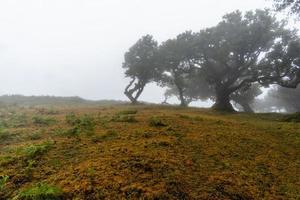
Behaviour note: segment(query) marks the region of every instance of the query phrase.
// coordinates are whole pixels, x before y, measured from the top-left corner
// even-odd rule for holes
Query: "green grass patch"
[[[54,118],[41,116],[35,116],[32,118],[32,122],[36,125],[47,126],[52,125],[56,123],[56,120]]]
[[[7,183],[9,179],[9,176],[5,175],[1,175],[3,176],[0,176],[0,191],[2,191]]]
[[[163,127],[167,126],[167,124],[162,118],[158,117],[151,117],[149,120],[149,125],[153,127]]]
[[[128,109],[130,110],[124,110],[119,112],[118,115],[132,115],[137,114],[138,111],[133,109]]]
[[[7,140],[12,138],[12,136],[10,132],[8,130],[0,128],[0,141],[1,139],[0,143],[3,141]]]
[[[63,192],[59,187],[47,184],[48,183],[39,183],[35,185],[20,192],[17,197],[16,199],[27,200],[58,200],[62,198],[63,194]]]
[[[27,146],[17,150],[17,153],[22,155],[28,159],[34,159],[42,155],[48,151],[53,144],[53,142],[47,141],[41,144],[35,144]]]
[[[116,139],[118,138],[118,134],[117,132],[113,130],[108,130],[106,134],[99,136],[94,136],[92,139],[92,141],[96,143],[100,142],[107,141],[111,140]]]
[[[66,116],[66,122],[73,127],[64,133],[67,135],[74,136],[77,136],[81,134],[81,133],[85,133],[88,135],[93,135],[95,130],[96,124],[95,118],[89,115],[85,115],[80,117],[75,115],[76,114],[71,113]]]
[[[138,122],[134,115],[115,115],[112,119],[111,121],[116,122],[122,122],[133,123]]]

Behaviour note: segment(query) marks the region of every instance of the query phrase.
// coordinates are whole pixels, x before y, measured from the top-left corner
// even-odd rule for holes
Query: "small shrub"
[[[66,115],[65,119],[66,123],[70,125],[75,126],[75,125],[80,123],[80,119],[73,113],[70,113]]]
[[[136,118],[132,115],[115,115],[112,119],[113,122],[125,122],[132,123],[137,122]]]
[[[4,188],[9,178],[9,176],[5,176],[7,175],[3,176],[0,176],[0,190],[1,192]]]
[[[49,108],[38,108],[37,110],[39,114],[46,115],[54,115],[59,114],[59,111],[54,109],[53,107]]]
[[[28,123],[28,119],[27,115],[23,113],[24,114],[14,114],[10,120],[9,119],[11,126],[15,128],[22,127],[26,126]]]
[[[54,124],[56,121],[54,118],[46,117],[38,116],[34,116],[32,119],[33,123],[37,125],[47,126],[50,125]]]
[[[188,120],[192,119],[190,116],[182,114],[180,114],[179,117],[183,119],[188,119]]]
[[[6,140],[7,140],[11,138],[12,136],[11,135],[7,130],[0,128],[0,140],[3,140],[1,141]]]
[[[98,143],[96,142],[101,142],[111,140],[118,138],[118,134],[117,132],[113,130],[109,130],[105,135],[98,136],[94,136],[92,139],[93,142]]]
[[[185,136],[185,135],[176,131],[171,131],[167,133],[169,134],[167,135],[170,135],[176,137],[176,139],[180,140],[181,139]]]
[[[72,113],[66,116],[66,122],[70,125],[75,126],[66,132],[67,135],[78,135],[82,132],[84,132],[88,134],[89,135],[93,134],[95,129],[96,123],[94,117],[88,116],[90,115],[85,115],[79,118],[74,114]]]
[[[64,129],[60,128],[56,128],[52,130],[51,133],[52,134],[58,136],[64,135],[66,132]]]
[[[63,135],[70,136],[79,136],[80,132],[80,128],[78,126],[74,126],[76,127],[71,128],[66,131],[62,132]]]
[[[146,146],[148,146],[156,148],[166,148],[171,146],[171,144],[169,142],[165,141],[161,141],[157,142],[154,142]]]
[[[149,125],[155,127],[163,127],[168,125],[163,121],[163,119],[156,117],[151,117],[149,121]]]
[[[32,178],[32,173],[33,175],[34,168],[36,164],[36,161],[34,160],[28,160],[27,163],[27,165],[25,169],[25,174],[28,178]]]
[[[29,159],[33,159],[43,154],[48,151],[50,147],[51,147],[53,143],[48,141],[46,142],[45,142],[41,144],[36,144],[28,146],[22,149],[21,152],[25,157]]]
[[[136,110],[132,110],[130,109],[128,110],[121,111],[117,114],[120,115],[132,115],[137,114],[138,111]]]
[[[291,114],[285,117],[284,117],[282,121],[287,122],[300,122],[300,112],[296,112],[298,113]]]
[[[41,131],[35,131],[35,132],[30,135],[29,134],[29,139],[32,140],[37,140],[41,139]]]
[[[15,158],[10,156],[3,156],[5,157],[0,157],[0,166],[3,166],[8,165],[14,162],[15,160]]]
[[[94,131],[96,123],[95,122],[94,118],[90,116],[87,115],[83,115],[85,116],[81,117],[80,122],[80,126],[81,130],[88,132],[88,133],[92,133]]]
[[[62,198],[63,194],[63,193],[61,189],[55,186],[50,185],[45,183],[39,183],[34,186],[20,192],[17,199],[28,200],[57,200]]]

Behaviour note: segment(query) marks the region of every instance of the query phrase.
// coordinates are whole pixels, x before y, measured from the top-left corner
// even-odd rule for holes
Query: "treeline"
[[[171,96],[177,96],[183,106],[187,106],[193,101],[210,99],[214,101],[213,109],[224,111],[234,111],[232,102],[245,111],[252,112],[255,98],[262,93],[261,88],[276,85],[285,88],[289,88],[293,96],[300,81],[300,41],[296,30],[288,29],[286,21],[280,21],[267,10],[257,10],[243,13],[239,11],[233,12],[224,16],[222,21],[215,26],[195,32],[187,31],[180,34],[175,38],[165,41],[160,44],[150,35],[142,36],[125,54],[124,68],[126,77],[130,78],[130,82],[126,87],[124,92],[133,104],[137,102],[146,85],[153,82],[162,87],[167,87],[165,95],[165,102]],[[282,95],[281,91],[276,91],[276,95]]]

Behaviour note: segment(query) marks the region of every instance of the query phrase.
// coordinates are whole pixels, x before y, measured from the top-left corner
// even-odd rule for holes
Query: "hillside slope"
[[[11,107],[1,109],[0,154],[0,199],[153,199],[300,199],[300,123],[286,122],[286,116],[275,114],[223,114],[199,109],[156,106],[115,106],[113,107],[96,107],[69,109],[63,108],[54,110]]]
[[[123,104],[127,103],[125,101],[111,100],[98,100],[96,101],[84,99],[76,96],[72,97],[49,96],[34,96],[14,95],[4,95],[0,96],[0,105],[7,105],[28,106],[70,106],[103,106],[112,105]]]

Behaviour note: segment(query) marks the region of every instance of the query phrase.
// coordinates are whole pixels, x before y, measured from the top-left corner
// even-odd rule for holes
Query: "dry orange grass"
[[[33,108],[24,109],[20,108],[7,108],[1,110],[2,130],[0,134],[0,177],[8,176],[8,180],[4,182],[1,190],[1,177],[0,178],[0,199],[26,198],[20,194],[39,183],[43,183],[59,187],[63,192],[56,199],[300,199],[300,123],[281,122],[282,115],[246,114],[233,114],[215,113],[207,110],[157,106],[116,106],[114,107],[56,108],[55,112]],[[66,116],[75,120],[74,124],[67,123]],[[39,199],[38,194],[28,199]],[[55,194],[47,199],[55,199]],[[31,120],[34,116],[38,121]]]

